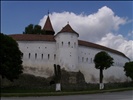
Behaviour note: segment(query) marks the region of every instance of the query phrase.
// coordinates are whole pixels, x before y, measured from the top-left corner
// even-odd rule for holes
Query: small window
[[[68,47],[70,47],[70,42],[68,42]]]
[[[80,59],[78,55],[78,57],[78,62]]]
[[[82,57],[82,62],[84,62],[84,57]]]
[[[56,54],[54,54],[54,61],[56,58]]]
[[[35,53],[35,60],[37,57],[37,53]]]
[[[86,58],[86,62],[88,62],[88,58]]]
[[[91,57],[91,64],[93,62]]]
[[[63,47],[63,43],[62,41],[62,45]]]
[[[31,55],[29,52],[29,60]]]
[[[50,54],[48,54],[48,60],[50,58]]]
[[[43,53],[42,55],[42,60],[43,58]]]
[[[76,43],[75,41],[74,46],[76,49]]]

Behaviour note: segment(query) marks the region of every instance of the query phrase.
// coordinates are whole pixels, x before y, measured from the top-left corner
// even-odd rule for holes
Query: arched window
[[[50,58],[50,54],[48,54],[48,61]]]
[[[29,60],[31,55],[29,52]]]
[[[37,53],[35,53],[35,60],[37,57]]]

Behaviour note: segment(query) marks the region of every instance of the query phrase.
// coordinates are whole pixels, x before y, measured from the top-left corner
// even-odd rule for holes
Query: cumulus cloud
[[[79,33],[79,39],[80,39],[97,43],[114,49],[118,50],[122,52],[132,59],[133,59],[132,54],[133,56],[133,41],[131,40],[127,40],[121,35],[115,35],[112,33],[110,32],[115,31],[116,33],[118,29],[119,30],[120,25],[125,25],[123,24],[129,23],[127,19],[128,18],[122,18],[116,15],[115,14],[109,7],[105,6],[99,9],[97,10],[99,11],[92,13],[94,14],[86,15],[82,13],[78,15],[72,12],[69,12],[65,11],[61,13],[54,12],[49,15],[54,29],[56,34],[58,32],[66,25],[69,21],[69,23],[74,30]],[[41,25],[43,27],[47,17],[47,15],[46,15],[40,20],[39,25]],[[132,32],[131,32],[127,34],[129,35],[127,36],[131,36],[132,34]]]
[[[120,16],[115,15],[113,11],[109,8],[106,6],[105,6],[101,8],[95,13],[88,15],[81,14],[77,15],[75,13],[71,12],[64,12],[60,13],[52,12],[54,13],[50,14],[50,18],[54,29],[56,33],[60,31],[67,23],[68,21],[70,25],[71,25],[73,29],[79,33],[80,37],[80,39],[82,39],[94,42],[95,41],[99,40],[107,33],[113,30],[117,31],[118,30],[120,25],[122,25],[126,23],[126,19],[118,17]],[[46,15],[40,20],[39,25],[41,25],[43,27],[47,17],[47,15]]]
[[[119,35],[115,35],[112,33],[107,33],[109,34],[105,34],[107,35],[101,39],[101,40],[96,43],[102,45],[103,45],[114,49],[124,53],[124,55],[125,53],[127,57],[129,57],[132,61],[133,59],[133,40],[126,40],[122,35],[118,34]]]

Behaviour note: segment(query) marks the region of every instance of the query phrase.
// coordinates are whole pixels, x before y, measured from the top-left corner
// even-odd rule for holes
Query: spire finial
[[[49,9],[48,11],[48,16],[49,14]]]
[[[69,24],[69,21],[67,21],[67,24]]]

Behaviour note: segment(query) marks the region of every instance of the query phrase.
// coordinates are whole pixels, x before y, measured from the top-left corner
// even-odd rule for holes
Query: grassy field
[[[70,95],[79,95],[83,94],[81,95],[86,94],[91,94],[100,93],[111,92],[126,91],[133,90],[133,87],[127,87],[129,88],[124,88],[114,89],[110,89],[100,90],[96,90],[82,91],[73,91],[69,92],[71,91],[67,92],[63,91],[59,92],[47,92],[44,90],[45,91],[41,90],[41,91],[34,90],[30,91],[32,90],[24,90],[26,91],[22,90],[24,91],[20,90],[16,91],[16,94],[14,90],[14,93],[1,93],[1,96],[4,97],[19,97],[34,96],[55,96]]]

